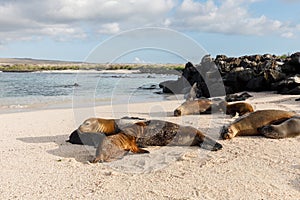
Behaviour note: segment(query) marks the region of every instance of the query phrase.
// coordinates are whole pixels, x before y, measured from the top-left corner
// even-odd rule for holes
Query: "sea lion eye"
[[[84,125],[89,126],[90,125],[90,121],[86,121],[85,120]]]

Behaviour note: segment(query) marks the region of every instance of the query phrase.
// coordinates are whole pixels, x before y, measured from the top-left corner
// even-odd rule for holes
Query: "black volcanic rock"
[[[204,56],[200,64],[194,66],[191,62],[187,62],[181,76],[175,81],[166,81],[161,83],[160,86],[163,90],[164,93],[180,93],[182,94],[197,91],[197,94],[193,97],[208,97],[222,95],[222,88],[225,88],[226,94],[231,94],[246,91],[276,91],[281,94],[299,94],[300,78],[300,55],[300,51],[284,58],[271,54],[244,56],[236,58],[234,57],[228,57],[225,55],[217,55],[215,59],[213,59],[208,55]],[[192,87],[196,83],[197,89],[194,88],[190,91]],[[223,86],[219,85],[222,81]]]

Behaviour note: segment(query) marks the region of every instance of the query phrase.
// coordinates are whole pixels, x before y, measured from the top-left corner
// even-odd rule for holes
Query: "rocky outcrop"
[[[164,93],[187,94],[188,98],[193,98],[217,96],[222,96],[226,94],[231,94],[243,91],[253,91],[257,92],[264,91],[276,91],[280,94],[300,94],[300,52],[298,52],[286,57],[281,57],[269,54],[260,55],[244,56],[236,58],[223,55],[219,55],[213,60],[209,55],[204,56],[200,64],[194,65],[189,62],[186,64],[181,76],[175,81],[167,81],[160,83],[160,87],[162,88]],[[193,96],[189,95],[191,94],[196,94]]]

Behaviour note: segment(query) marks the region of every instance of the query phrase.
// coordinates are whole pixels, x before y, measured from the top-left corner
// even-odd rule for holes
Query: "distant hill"
[[[80,64],[84,64],[84,62],[67,61],[53,60],[34,59],[31,58],[0,58],[0,65],[13,65],[22,64],[39,65],[65,65],[76,64],[76,65]]]

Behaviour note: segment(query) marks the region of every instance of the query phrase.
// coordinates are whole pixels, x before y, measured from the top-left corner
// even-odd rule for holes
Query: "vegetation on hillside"
[[[68,65],[63,64],[55,65],[50,65],[28,64],[18,64],[4,65],[0,65],[0,71],[5,72],[30,72],[56,70],[117,70],[121,69],[132,70],[140,70],[143,72],[152,71],[157,72],[162,70],[166,71],[175,70],[180,70],[184,69],[184,64],[180,65],[172,64],[121,64],[89,64],[83,63],[85,64],[80,64],[76,65],[72,64]]]

